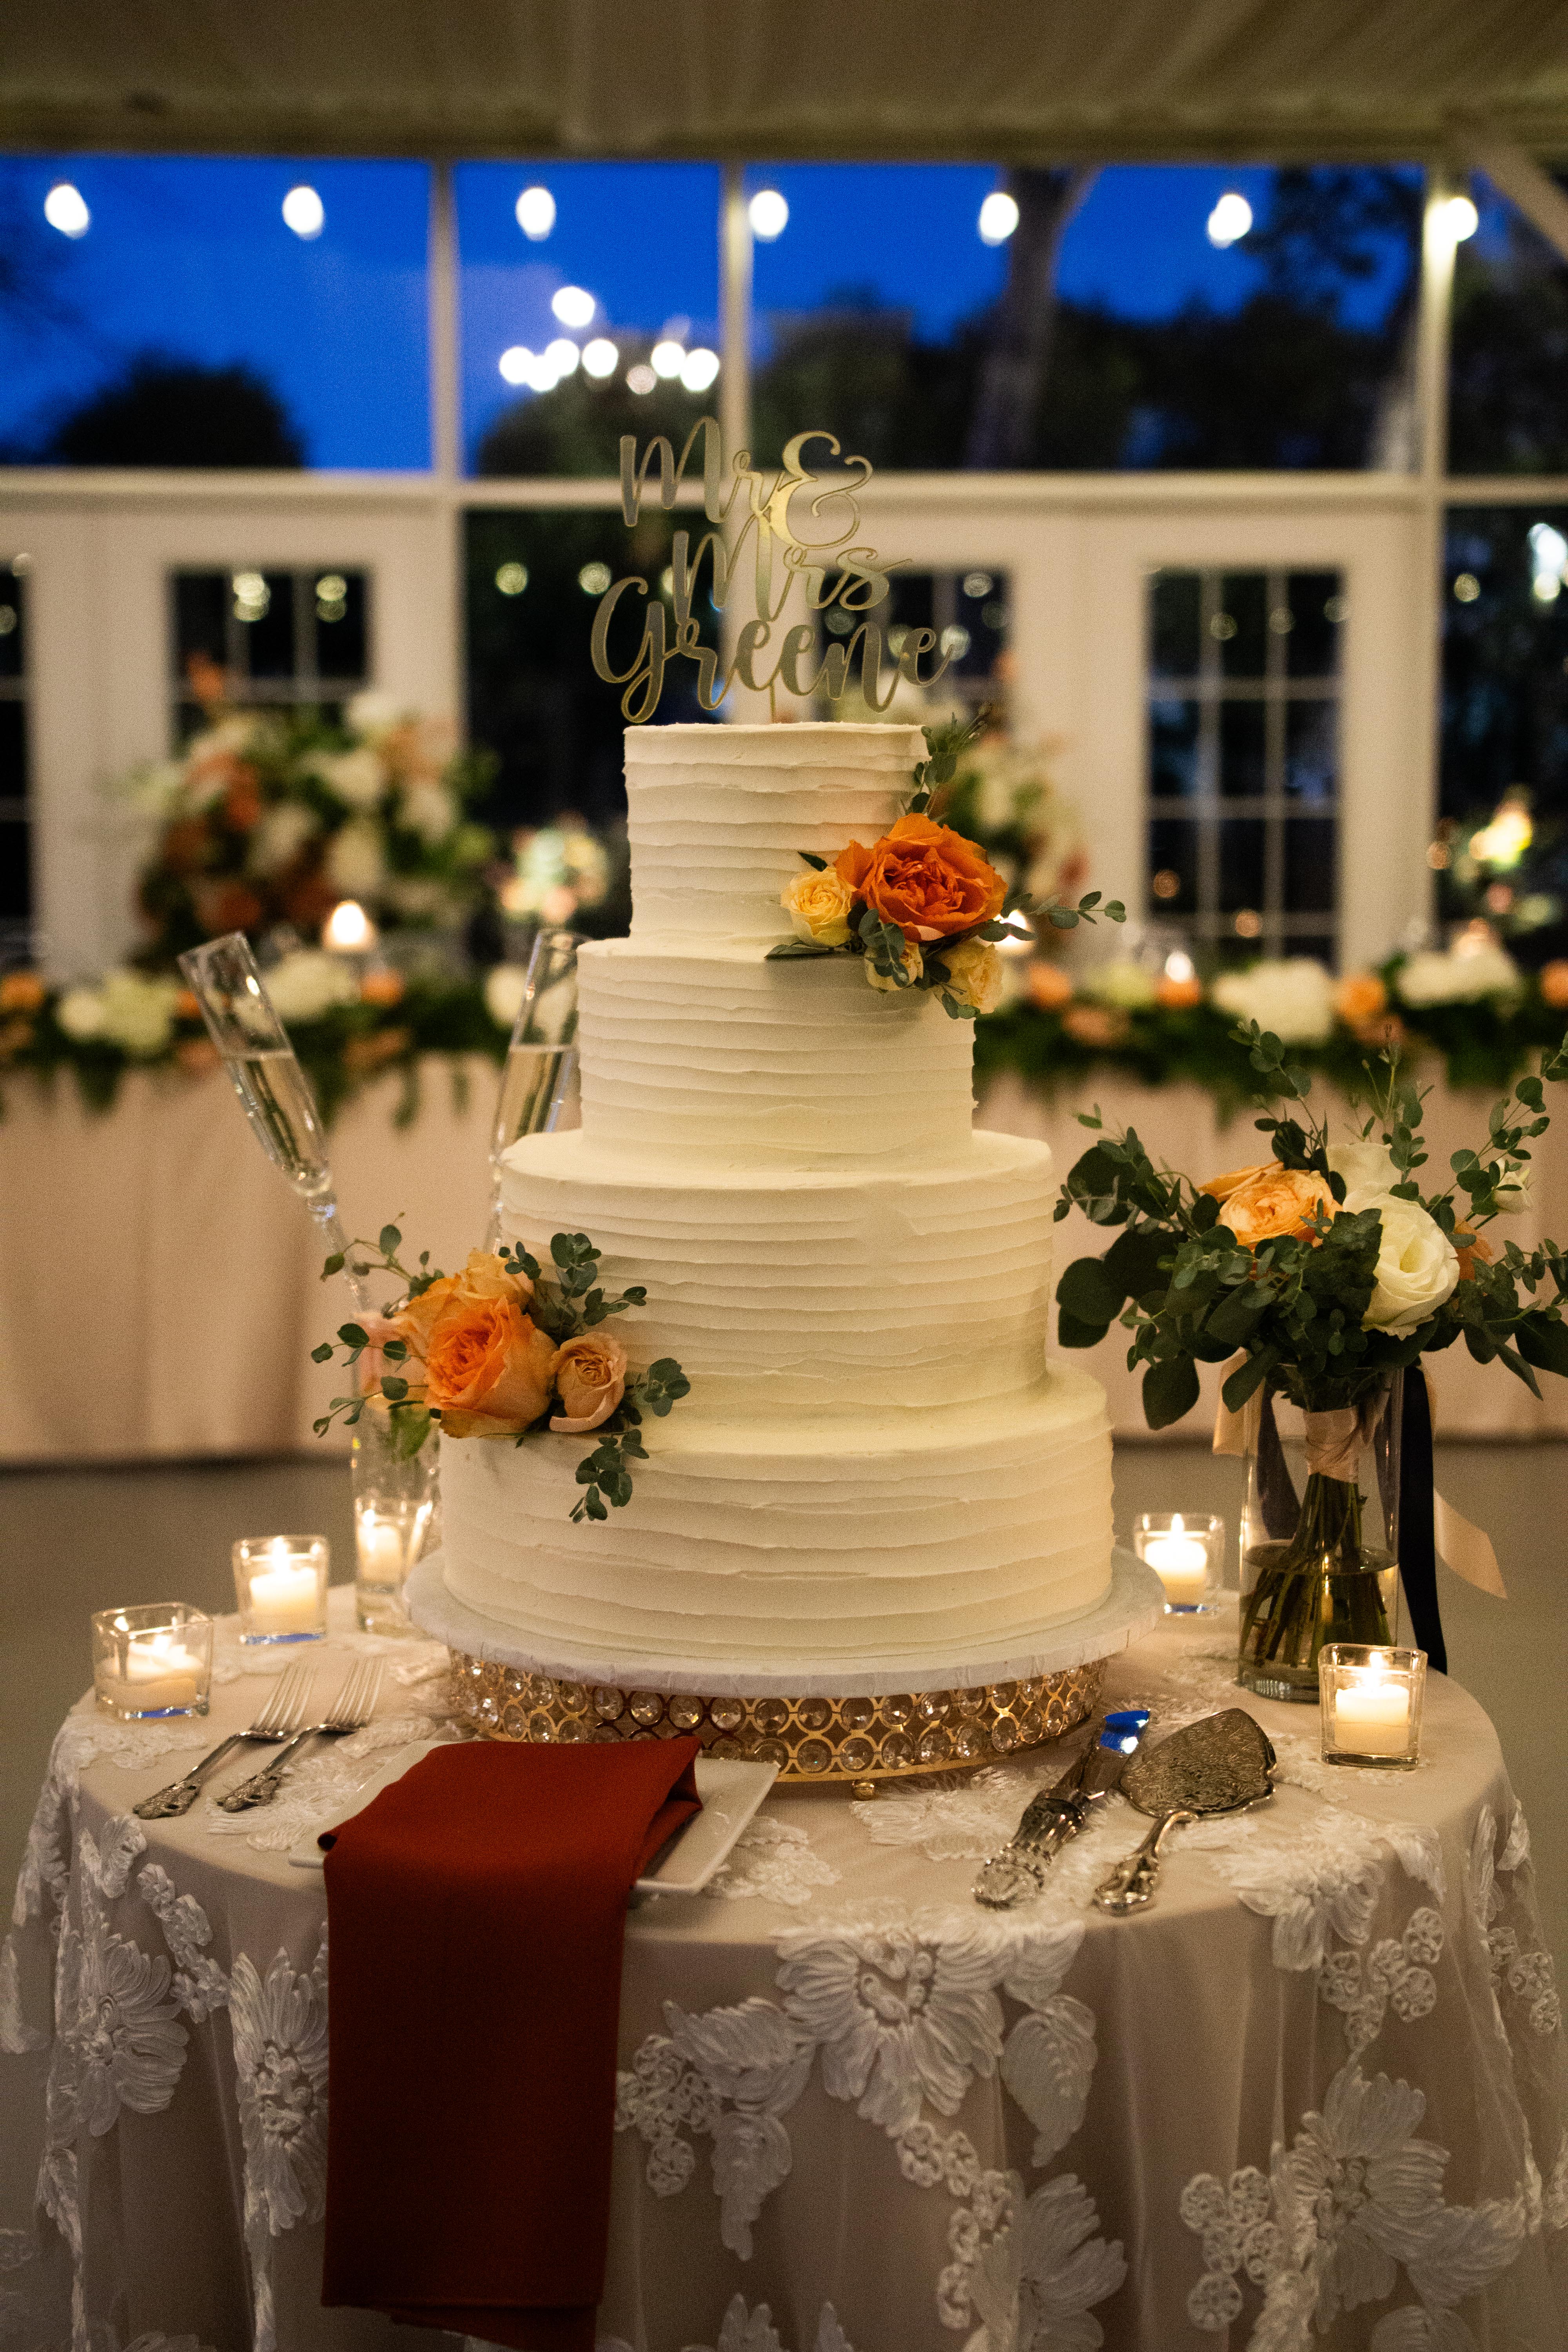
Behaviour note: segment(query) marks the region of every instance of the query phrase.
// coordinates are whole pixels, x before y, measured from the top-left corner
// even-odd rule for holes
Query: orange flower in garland
[[[970,929],[1001,913],[1005,897],[1005,883],[972,841],[923,815],[906,814],[869,849],[852,841],[836,860],[836,871],[864,903],[889,923],[900,928],[909,942],[926,942]]]
[[[541,1417],[550,1401],[558,1346],[508,1298],[458,1297],[441,1312],[431,1331],[426,1363],[426,1400],[442,1413],[444,1426],[452,1436],[516,1433]]]

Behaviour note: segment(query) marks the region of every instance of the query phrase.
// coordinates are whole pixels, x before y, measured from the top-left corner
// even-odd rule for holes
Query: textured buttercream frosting
[[[635,913],[631,939],[587,946],[580,957],[583,1131],[525,1139],[505,1157],[504,1229],[543,1257],[554,1231],[586,1232],[602,1250],[608,1286],[646,1285],[648,1305],[616,1323],[635,1368],[668,1354],[683,1364],[692,1391],[667,1421],[647,1423],[631,1504],[602,1522],[570,1523],[582,1438],[442,1442],[445,1575],[456,1597],[548,1657],[614,1670],[626,1657],[767,1678],[889,1671],[892,1687],[962,1678],[965,1660],[1027,1655],[1040,1633],[1095,1607],[1110,1581],[1110,1445],[1102,1391],[1085,1375],[1046,1371],[1053,1178],[1045,1145],[972,1131],[972,1031],[929,997],[886,999],[852,958],[767,962],[766,948],[789,933],[778,897],[807,849],[828,860],[852,837],[870,844],[898,814],[923,746],[916,730],[830,725],[634,730],[626,759]]]

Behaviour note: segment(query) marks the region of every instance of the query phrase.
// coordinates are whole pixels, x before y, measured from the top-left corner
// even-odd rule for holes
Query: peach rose
[[[425,1402],[441,1413],[444,1434],[454,1436],[515,1434],[531,1425],[546,1411],[552,1385],[557,1351],[555,1343],[510,1298],[458,1294],[443,1308],[431,1329],[426,1357]]]
[[[1225,1199],[1219,1218],[1244,1247],[1255,1250],[1270,1238],[1305,1234],[1315,1239],[1310,1220],[1320,1206],[1331,1219],[1338,1213],[1330,1187],[1315,1173],[1271,1165],[1249,1173]]]
[[[922,815],[906,814],[868,850],[854,841],[838,856],[835,870],[850,889],[887,921],[902,929],[906,940],[926,942],[974,927],[1002,912],[1006,884],[972,841]]]
[[[510,1275],[493,1252],[472,1250],[461,1273],[442,1277],[398,1311],[384,1336],[402,1339],[410,1354],[396,1370],[410,1381],[410,1394],[424,1393],[425,1364],[434,1328],[447,1307],[458,1302],[497,1301],[525,1307],[532,1297],[533,1286],[526,1276]],[[385,1318],[361,1318],[365,1328]]]
[[[1071,1001],[1074,992],[1072,981],[1058,966],[1043,960],[1036,960],[1029,964],[1026,978],[1026,992],[1031,1003],[1044,1011],[1058,1011]]]
[[[1460,1281],[1473,1280],[1477,1263],[1491,1263],[1496,1254],[1484,1235],[1473,1234],[1462,1228],[1457,1229],[1453,1236],[1453,1243],[1458,1257]]]
[[[362,981],[360,992],[363,1001],[382,1007],[395,1006],[405,995],[405,982],[401,974],[393,969],[379,969],[366,973]]]
[[[1341,981],[1334,995],[1334,1007],[1340,1017],[1353,1029],[1371,1022],[1385,1010],[1387,1003],[1387,991],[1382,980],[1371,971],[1348,975]]]
[[[1568,1008],[1568,960],[1553,960],[1544,964],[1539,974],[1539,985],[1542,1002],[1556,1011]]]
[[[1198,1189],[1203,1193],[1223,1202],[1244,1183],[1256,1177],[1272,1172],[1277,1163],[1270,1160],[1264,1163],[1257,1163],[1225,1172],[1206,1181]]]
[[[823,870],[809,869],[793,879],[781,893],[781,905],[789,914],[795,933],[802,940],[832,948],[844,946],[849,940],[849,916],[853,902],[853,891],[835,867]]]
[[[575,1435],[600,1426],[621,1402],[626,1384],[626,1359],[625,1349],[614,1339],[582,1335],[561,1345],[555,1362],[555,1383],[565,1412],[551,1418],[551,1431]]]
[[[1124,1042],[1130,1033],[1130,1023],[1126,1013],[1118,1008],[1097,1004],[1074,1003],[1063,1014],[1063,1029],[1078,1042],[1093,1049],[1108,1049]]]

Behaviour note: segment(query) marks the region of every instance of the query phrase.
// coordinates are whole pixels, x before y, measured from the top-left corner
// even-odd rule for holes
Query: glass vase
[[[403,1590],[409,1571],[434,1541],[438,1507],[438,1443],[428,1415],[417,1405],[394,1410],[379,1396],[369,1399],[353,1432],[352,1469],[355,1523],[357,1622],[362,1631],[388,1634],[416,1634],[406,1611]]]
[[[1247,1489],[1241,1524],[1241,1602],[1237,1682],[1265,1697],[1305,1703],[1319,1701],[1319,1654],[1328,1643],[1388,1646],[1396,1606],[1400,1422],[1404,1373],[1395,1371],[1351,1404],[1320,1412],[1295,1407],[1274,1384],[1267,1385],[1249,1423],[1246,1453]]]

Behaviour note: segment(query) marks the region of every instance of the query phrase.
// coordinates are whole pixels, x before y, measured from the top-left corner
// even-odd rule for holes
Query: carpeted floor
[[[63,1712],[89,1680],[87,1616],[92,1609],[130,1601],[183,1598],[216,1612],[234,1606],[228,1547],[238,1535],[283,1529],[326,1532],[342,1572],[352,1559],[348,1476],[343,1463],[296,1460],[0,1472],[0,1874],[7,1891],[23,1846],[51,1737]],[[1568,1748],[1563,1706],[1568,1608],[1563,1590],[1568,1532],[1568,1445],[1439,1446],[1438,1485],[1456,1507],[1492,1532],[1512,1598],[1496,1602],[1440,1572],[1452,1673],[1491,1713],[1532,1828],[1540,1895],[1550,1941],[1559,1957],[1568,1953],[1568,1820],[1559,1803]],[[1123,1537],[1139,1509],[1182,1507],[1224,1512],[1235,1535],[1241,1468],[1188,1443],[1124,1443],[1117,1448],[1117,1520]]]

